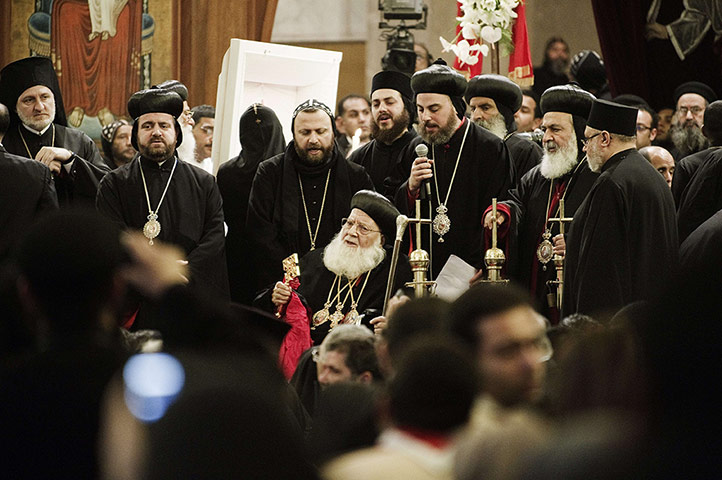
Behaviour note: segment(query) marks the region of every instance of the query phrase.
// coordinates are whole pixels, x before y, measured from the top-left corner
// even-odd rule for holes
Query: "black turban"
[[[176,146],[180,145],[182,141],[182,131],[178,123],[177,118],[183,113],[183,101],[181,97],[173,91],[156,88],[151,88],[134,93],[130,98],[128,102],[128,111],[131,117],[135,120],[131,140],[134,148],[138,150],[137,140],[138,120],[140,116],[150,113],[163,113],[171,115],[175,121],[177,137]]]
[[[415,73],[411,78],[411,86],[415,97],[421,93],[434,93],[446,95],[450,97],[459,118],[463,118],[466,108],[463,97],[467,84],[465,77],[449,67],[443,59],[437,59],[432,65]]]
[[[415,108],[413,102],[414,93],[411,87],[409,76],[401,72],[388,70],[384,70],[375,74],[372,80],[371,94],[380,89],[391,89],[396,91],[400,94],[405,107],[409,115],[410,121],[409,129],[415,118]]]
[[[522,92],[519,86],[507,77],[496,74],[485,74],[474,77],[469,81],[464,98],[468,105],[473,97],[485,97],[493,99],[496,104],[497,108],[503,115],[508,129],[514,120],[514,114],[521,107],[523,98]]]
[[[387,198],[380,194],[369,190],[361,190],[352,197],[350,209],[358,208],[367,214],[374,220],[381,230],[387,243],[392,243],[396,236],[396,219],[400,214],[398,210]]]
[[[180,82],[176,80],[168,80],[156,85],[152,86],[152,88],[167,90],[173,91],[179,95],[183,101],[188,101],[188,91],[186,86]]]
[[[680,97],[685,94],[690,93],[694,93],[703,97],[709,103],[710,103],[718,99],[713,89],[704,83],[695,81],[691,81],[682,84],[677,87],[674,92],[674,97],[675,107]]]
[[[549,87],[542,95],[540,101],[540,107],[543,114],[551,111],[568,113],[574,116],[578,116],[587,119],[589,115],[592,105],[595,99],[594,95],[573,84]]]

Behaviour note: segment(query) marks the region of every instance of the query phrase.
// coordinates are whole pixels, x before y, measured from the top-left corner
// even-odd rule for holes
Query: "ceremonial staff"
[[[549,304],[550,307],[556,306],[559,311],[561,311],[563,299],[564,271],[564,255],[554,254],[553,259],[557,274],[557,279],[548,281],[547,284],[552,285],[556,285],[555,303],[551,296],[555,294],[550,293]],[[549,218],[549,222],[559,222],[560,235],[565,235],[565,223],[571,222],[574,218],[570,217],[565,217],[564,208],[564,198],[559,199],[559,217],[555,218]]]
[[[480,282],[487,283],[508,283],[509,279],[502,279],[501,274],[501,270],[505,261],[505,256],[503,251],[497,247],[497,220],[498,216],[497,205],[497,198],[492,198],[492,238],[491,247],[486,251],[484,260],[487,267],[487,279],[481,279]]]

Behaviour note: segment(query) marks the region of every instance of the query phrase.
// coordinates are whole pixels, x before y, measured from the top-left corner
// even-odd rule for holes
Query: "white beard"
[[[499,114],[493,117],[488,121],[481,119],[476,122],[479,125],[489,131],[496,136],[503,140],[507,136],[507,131],[504,116]]]
[[[193,164],[196,163],[195,158],[195,152],[196,142],[190,125],[180,123],[183,137],[182,143],[177,148],[178,157],[183,161]]]
[[[380,240],[375,244],[367,248],[355,247],[350,247],[343,242],[341,238],[341,234],[337,233],[326,248],[324,249],[323,260],[324,266],[329,270],[337,275],[343,276],[349,279],[354,279],[378,266],[384,260],[386,253],[382,245]]]
[[[557,149],[555,153],[549,153],[545,147],[544,152],[541,162],[540,172],[542,176],[548,179],[553,179],[561,177],[572,170],[578,163],[578,149],[575,134],[566,147]]]

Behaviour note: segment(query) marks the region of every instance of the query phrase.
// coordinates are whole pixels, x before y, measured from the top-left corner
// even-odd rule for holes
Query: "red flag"
[[[525,9],[525,4],[521,1],[516,8],[517,17],[512,27],[512,40],[514,44],[514,50],[509,58],[509,70],[508,77],[521,87],[530,87],[534,81],[533,70],[529,45]]]

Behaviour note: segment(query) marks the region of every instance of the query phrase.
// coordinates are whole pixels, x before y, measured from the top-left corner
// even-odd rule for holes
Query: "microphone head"
[[[417,157],[426,157],[428,153],[428,148],[425,144],[421,143],[415,147],[415,152],[417,155]]]

